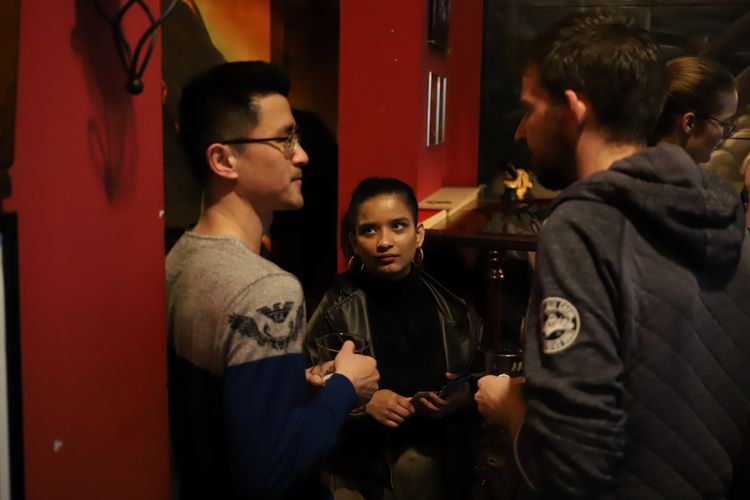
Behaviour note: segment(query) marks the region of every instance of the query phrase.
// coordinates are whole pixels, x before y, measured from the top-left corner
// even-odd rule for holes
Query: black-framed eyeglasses
[[[280,137],[262,138],[235,138],[222,141],[219,143],[226,145],[240,144],[267,143],[276,142],[281,144],[281,151],[286,159],[291,159],[300,143],[301,133],[295,129],[285,136]]]
[[[726,139],[730,137],[736,131],[738,127],[738,121],[730,122],[719,119],[715,117],[705,113],[700,113],[696,112],[696,116],[703,119],[712,120],[719,124],[722,128],[722,138]]]

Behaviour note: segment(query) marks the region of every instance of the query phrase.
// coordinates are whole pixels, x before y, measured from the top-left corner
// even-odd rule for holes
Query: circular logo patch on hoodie
[[[574,343],[579,333],[580,329],[580,318],[577,309],[566,299],[559,297],[547,297],[541,302],[540,311],[540,323],[544,337],[543,342],[543,349],[545,353],[550,354],[556,353],[564,350]]]

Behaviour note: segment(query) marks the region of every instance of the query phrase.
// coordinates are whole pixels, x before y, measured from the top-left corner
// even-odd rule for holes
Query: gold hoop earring
[[[347,263],[347,269],[351,272],[362,272],[364,269],[364,264],[361,259],[357,254],[353,254],[350,258]],[[359,269],[355,269],[356,263],[359,260]]]
[[[424,251],[421,246],[418,246],[416,251],[415,256],[413,260],[414,265],[418,267],[422,267],[424,263]]]

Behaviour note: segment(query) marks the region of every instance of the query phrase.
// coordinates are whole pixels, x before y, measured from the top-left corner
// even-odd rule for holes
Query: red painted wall
[[[444,184],[458,186],[476,185],[478,168],[480,106],[483,18],[483,0],[453,0],[450,37],[451,53],[448,59],[448,96],[446,130],[446,142],[447,150],[445,168]]]
[[[167,427],[163,228],[160,212],[163,206],[160,48],[156,48],[146,74],[144,94],[133,98],[124,91],[125,77],[115,52],[111,32],[87,0],[22,0],[15,163],[11,170],[14,194],[5,208],[19,212],[20,285],[26,494],[28,500],[73,499],[167,499],[169,495],[169,460]],[[135,9],[125,22],[130,41],[145,30],[145,17]],[[159,0],[146,0],[153,12],[161,9]],[[113,8],[125,1],[99,1]]]
[[[449,33],[451,50],[449,54],[442,53],[426,44],[429,0],[381,0],[377,1],[341,0],[339,103],[339,220],[345,209],[352,191],[362,178],[375,175],[398,177],[413,186],[420,200],[444,185],[475,185],[477,174],[483,4],[481,0],[453,0]],[[448,77],[446,142],[430,149],[425,146],[426,122],[427,75],[429,71]]]
[[[339,205],[342,214],[354,186],[364,177],[374,175],[398,177],[414,186],[417,182],[417,163],[424,126],[418,110],[422,103],[423,91],[421,81],[424,6],[422,1],[408,1],[382,0],[376,1],[342,0],[340,7],[339,114]]]

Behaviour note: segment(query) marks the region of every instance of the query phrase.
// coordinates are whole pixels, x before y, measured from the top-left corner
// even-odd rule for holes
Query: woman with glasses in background
[[[710,160],[712,151],[735,132],[738,124],[732,118],[736,112],[738,101],[737,86],[734,78],[728,70],[719,64],[707,58],[691,56],[685,56],[672,59],[666,63],[670,81],[670,88],[664,108],[656,127],[654,143],[680,145],[696,163],[704,163]]]

